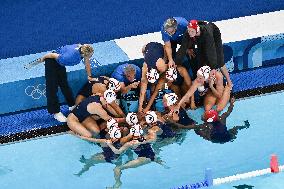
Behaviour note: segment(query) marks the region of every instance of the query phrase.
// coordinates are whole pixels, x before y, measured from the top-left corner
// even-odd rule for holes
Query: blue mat
[[[0,117],[0,136],[5,136],[17,133],[30,131],[33,130],[37,129],[46,128],[59,125],[63,125],[63,124],[54,119],[52,115],[47,112],[47,109],[42,109],[38,110],[26,112],[10,115],[8,115]],[[63,106],[62,105],[61,110],[66,116],[68,112],[68,106]]]
[[[284,83],[284,65],[282,64],[283,65],[279,65],[271,67],[262,68],[254,69],[249,71],[231,74],[231,78],[234,84],[234,88],[233,91],[236,92],[242,91],[250,89],[258,88],[277,84]]]
[[[157,31],[159,31],[162,23],[168,16],[182,16],[189,19],[198,19],[212,21],[221,20],[275,11],[284,9],[284,0],[265,0],[259,1],[237,0],[228,0],[216,1],[200,0],[196,1],[182,0],[177,1],[169,0],[111,0],[105,1],[83,0],[27,0],[15,1],[1,0],[1,14],[0,21],[1,25],[0,34],[0,43],[2,46],[0,53],[0,59],[46,51],[54,49],[62,45],[77,43],[91,43],[103,41]]]
[[[12,115],[8,115],[0,117],[0,136],[5,136],[21,132],[24,132],[36,129],[45,128],[57,125],[63,125],[58,122],[48,113],[46,109],[37,110],[28,112],[26,112]],[[276,66],[258,69],[238,73],[230,74],[234,84],[234,92],[237,92],[245,90],[277,84],[284,83],[284,65],[278,65]],[[63,106],[62,109],[63,113],[68,113],[67,106]]]

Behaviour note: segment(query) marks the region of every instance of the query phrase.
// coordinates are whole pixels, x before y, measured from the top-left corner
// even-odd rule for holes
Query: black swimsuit
[[[147,143],[145,144],[140,144],[135,150],[134,148],[134,152],[139,156],[137,157],[143,157],[151,159],[151,161],[154,161],[155,159],[155,154],[151,146],[151,144]]]
[[[147,65],[148,69],[149,72],[151,68],[157,69],[156,64],[157,60],[160,58],[164,58],[164,49],[162,44],[160,43],[155,42],[151,42],[147,44],[145,48],[145,52],[144,59]]]
[[[101,96],[96,95],[95,96],[91,96],[85,99],[74,108],[72,112],[78,119],[80,123],[84,121],[87,117],[91,116],[92,114],[89,113],[87,109],[87,107],[89,104],[94,102],[99,103],[101,104],[100,97]]]
[[[90,82],[89,81],[84,84],[84,85],[79,91],[77,95],[81,95],[85,97],[88,97],[92,95],[92,87],[93,85],[98,83],[105,84],[105,81],[109,82],[108,81],[108,79],[104,78],[106,77],[101,76],[97,78],[92,78],[95,80]]]
[[[159,135],[159,138],[163,139],[166,138],[172,138],[176,136],[176,132],[173,131],[169,123],[163,123],[158,121],[157,123],[157,127],[158,125],[162,131],[163,131],[161,135]]]
[[[181,108],[179,112],[179,119],[178,123],[184,125],[190,125],[195,123],[195,121],[189,117],[186,111],[187,110],[185,110]]]
[[[213,127],[211,133],[210,132],[211,140],[214,143],[222,143],[229,142],[231,140],[231,136],[227,129],[226,125],[225,125],[219,121],[216,121],[211,123]]]
[[[102,147],[103,153],[101,154],[103,154],[106,161],[107,162],[111,163],[112,161],[116,159],[120,156],[119,154],[115,154],[110,147],[106,146],[108,147]],[[101,139],[105,139],[107,137],[105,137],[107,133],[105,130],[102,130],[99,135]],[[117,141],[113,143],[113,146],[118,149],[121,148],[122,145],[121,145],[120,141]]]

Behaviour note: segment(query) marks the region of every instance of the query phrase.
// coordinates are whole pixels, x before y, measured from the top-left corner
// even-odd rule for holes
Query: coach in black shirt
[[[187,30],[184,35],[180,48],[177,53],[176,58],[176,64],[182,64],[183,60],[186,56],[191,59],[190,64],[194,76],[192,77],[196,78],[196,73],[199,68],[205,65],[209,65],[211,69],[220,69],[227,81],[228,85],[232,87],[232,83],[227,69],[224,63],[224,57],[223,48],[220,30],[214,23],[210,23],[205,21],[201,21],[191,20],[188,25]]]

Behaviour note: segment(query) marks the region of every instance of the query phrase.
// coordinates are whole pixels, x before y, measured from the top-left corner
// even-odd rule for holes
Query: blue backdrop
[[[196,0],[188,0],[85,0],[2,0],[0,7],[0,21],[1,25],[0,30],[0,43],[2,47],[0,51],[0,59],[50,50],[62,45],[76,43],[91,43],[140,34],[158,31],[164,19],[170,16],[182,16],[189,19],[202,19],[212,21],[221,20],[284,9],[284,0],[263,0],[259,1],[247,0],[224,0],[220,1]]]

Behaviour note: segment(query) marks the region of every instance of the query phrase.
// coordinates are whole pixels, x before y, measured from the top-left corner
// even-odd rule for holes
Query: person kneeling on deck
[[[117,67],[112,74],[111,77],[114,78],[120,82],[121,90],[121,101],[120,101],[125,113],[132,112],[137,112],[138,110],[138,106],[139,94],[140,90],[139,89],[141,78],[141,69],[137,66],[133,64],[122,64]]]
[[[130,90],[137,89],[138,85],[139,86],[141,79],[141,69],[137,66],[133,64],[122,64],[117,67],[112,74],[111,77],[114,78],[120,82],[121,90],[122,93],[125,94],[129,92]]]
[[[49,113],[54,114],[55,119],[61,122],[66,122],[66,118],[60,111],[60,107],[58,97],[57,95],[58,87],[60,87],[63,94],[71,111],[74,108],[75,102],[71,89],[68,84],[66,70],[65,66],[72,66],[76,65],[80,63],[83,58],[84,60],[86,69],[89,81],[91,78],[91,74],[90,59],[94,51],[92,46],[88,44],[80,45],[82,44],[75,44],[73,45],[69,45],[63,46],[59,48],[55,51],[47,54],[38,60],[40,62],[45,62],[45,67],[46,89],[47,105],[47,109]]]

